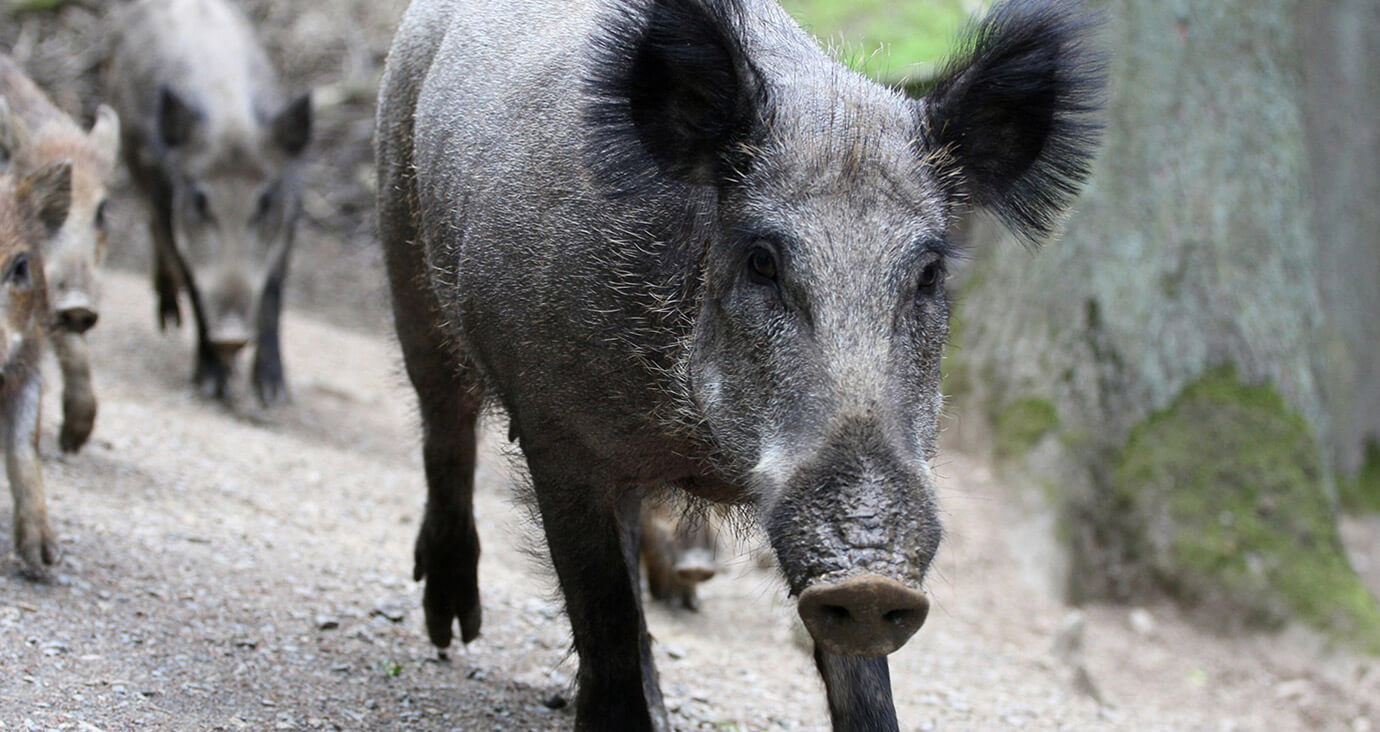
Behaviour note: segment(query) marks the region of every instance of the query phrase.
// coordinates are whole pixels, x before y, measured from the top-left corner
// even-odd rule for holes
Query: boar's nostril
[[[927,615],[929,603],[924,594],[886,577],[869,574],[836,582],[812,586],[801,594],[797,612],[820,648],[832,653],[851,656],[884,656],[901,647],[922,625]]]
[[[80,334],[85,332],[95,325],[98,319],[98,314],[89,308],[83,307],[76,307],[63,310],[58,313],[58,324],[61,329]]]

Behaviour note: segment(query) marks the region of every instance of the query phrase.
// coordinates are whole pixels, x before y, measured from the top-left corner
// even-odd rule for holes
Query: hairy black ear
[[[303,151],[310,140],[312,124],[312,105],[309,91],[290,101],[274,118],[271,123],[272,138],[275,144],[288,155],[295,157]]]
[[[654,0],[639,7],[624,6],[615,12],[603,36],[596,41],[594,69],[585,82],[593,100],[584,115],[594,131],[586,153],[605,172],[629,184],[656,172],[644,170],[647,157],[658,171],[687,183],[716,184],[732,172],[733,158],[740,144],[750,138],[763,109],[762,86],[736,34],[742,9],[732,0]]]
[[[176,148],[189,141],[200,118],[200,113],[184,101],[180,96],[165,85],[160,88],[158,107],[159,135],[164,145],[169,148]]]
[[[1051,0],[1006,0],[962,36],[961,49],[920,104],[924,141],[948,167],[940,177],[951,184],[953,193],[995,213],[1015,233],[1034,244],[1054,231],[1089,175],[1102,132],[1100,117],[1106,83],[1104,57],[1090,47],[1090,36],[1102,18],[1084,10],[1080,3]]]

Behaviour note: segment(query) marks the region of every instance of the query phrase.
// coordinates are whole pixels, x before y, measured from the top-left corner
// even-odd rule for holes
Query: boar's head
[[[962,251],[955,226],[972,204],[987,209],[1031,243],[1052,232],[1088,173],[1099,130],[1096,115],[1102,83],[1101,61],[1084,45],[1089,18],[1065,4],[1021,0],[1000,5],[969,31],[959,54],[926,97],[912,100],[875,84],[791,39],[749,37],[744,8],[727,1],[663,0],[606,38],[608,64],[589,81],[599,96],[586,118],[605,132],[589,147],[590,159],[615,196],[676,189],[692,211],[685,235],[700,245],[699,297],[681,367],[689,421],[708,433],[719,471],[748,489],[806,624],[821,649],[844,655],[880,656],[899,648],[924,620],[928,602],[919,589],[941,539],[932,470],[941,408],[940,361],[948,330],[950,294],[945,276]]]

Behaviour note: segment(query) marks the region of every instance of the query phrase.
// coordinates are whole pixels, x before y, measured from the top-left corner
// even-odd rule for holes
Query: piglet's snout
[[[874,574],[866,574],[839,581],[813,585],[801,593],[798,603],[798,611],[809,633],[823,650],[839,655],[879,657],[889,654],[903,646],[923,624],[929,610],[929,602],[924,593],[907,587],[896,580]]]

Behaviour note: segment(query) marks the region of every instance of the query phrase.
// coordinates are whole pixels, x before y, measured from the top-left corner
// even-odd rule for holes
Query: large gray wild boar
[[[122,10],[115,21],[106,78],[109,96],[124,123],[123,148],[128,170],[149,205],[159,326],[181,325],[178,292],[184,289],[194,314],[198,337],[194,378],[204,393],[224,398],[237,353],[252,341],[255,347],[251,378],[258,397],[265,405],[287,399],[279,341],[279,319],[295,225],[300,212],[299,159],[311,136],[311,101],[308,93],[286,101],[267,55],[242,11],[225,0],[140,0]]]
[[[97,411],[86,333],[99,319],[98,271],[106,252],[108,189],[118,163],[119,121],[112,107],[99,105],[90,131],[81,130],[68,115],[58,109],[9,57],[0,53],[0,95],[6,102],[0,110],[0,151],[8,155],[8,174],[20,177],[57,161],[68,160],[71,166],[71,201],[64,224],[42,243],[49,300],[55,315],[48,334],[60,365],[63,382],[63,422],[59,434],[59,446],[70,453],[83,447],[93,429]]]
[[[62,228],[68,214],[72,189],[72,166],[67,160],[52,162],[21,177],[0,174],[0,433],[3,437],[6,471],[13,500],[13,535],[15,551],[22,563],[22,573],[37,579],[45,578],[60,558],[58,539],[49,521],[38,450],[41,392],[40,359],[50,312],[44,276],[42,244]]]
[[[886,655],[903,645],[926,618],[923,579],[941,539],[931,464],[936,452],[940,362],[950,312],[944,274],[963,249],[952,233],[970,206],[985,207],[1031,243],[1051,234],[1087,176],[1097,143],[1103,73],[1088,38],[1095,20],[1078,6],[1049,0],[1015,0],[998,5],[969,31],[957,56],[926,97],[913,101],[834,62],[773,0],[413,0],[387,60],[378,107],[379,218],[399,340],[420,403],[428,501],[414,553],[431,638],[444,649],[456,620],[466,643],[480,631],[479,544],[472,509],[476,419],[487,398],[502,407],[524,455],[579,656],[576,728],[590,730],[668,729],[636,583],[639,504],[655,491],[679,490],[706,501],[736,504],[764,528],[814,646],[835,730],[897,729]]]

